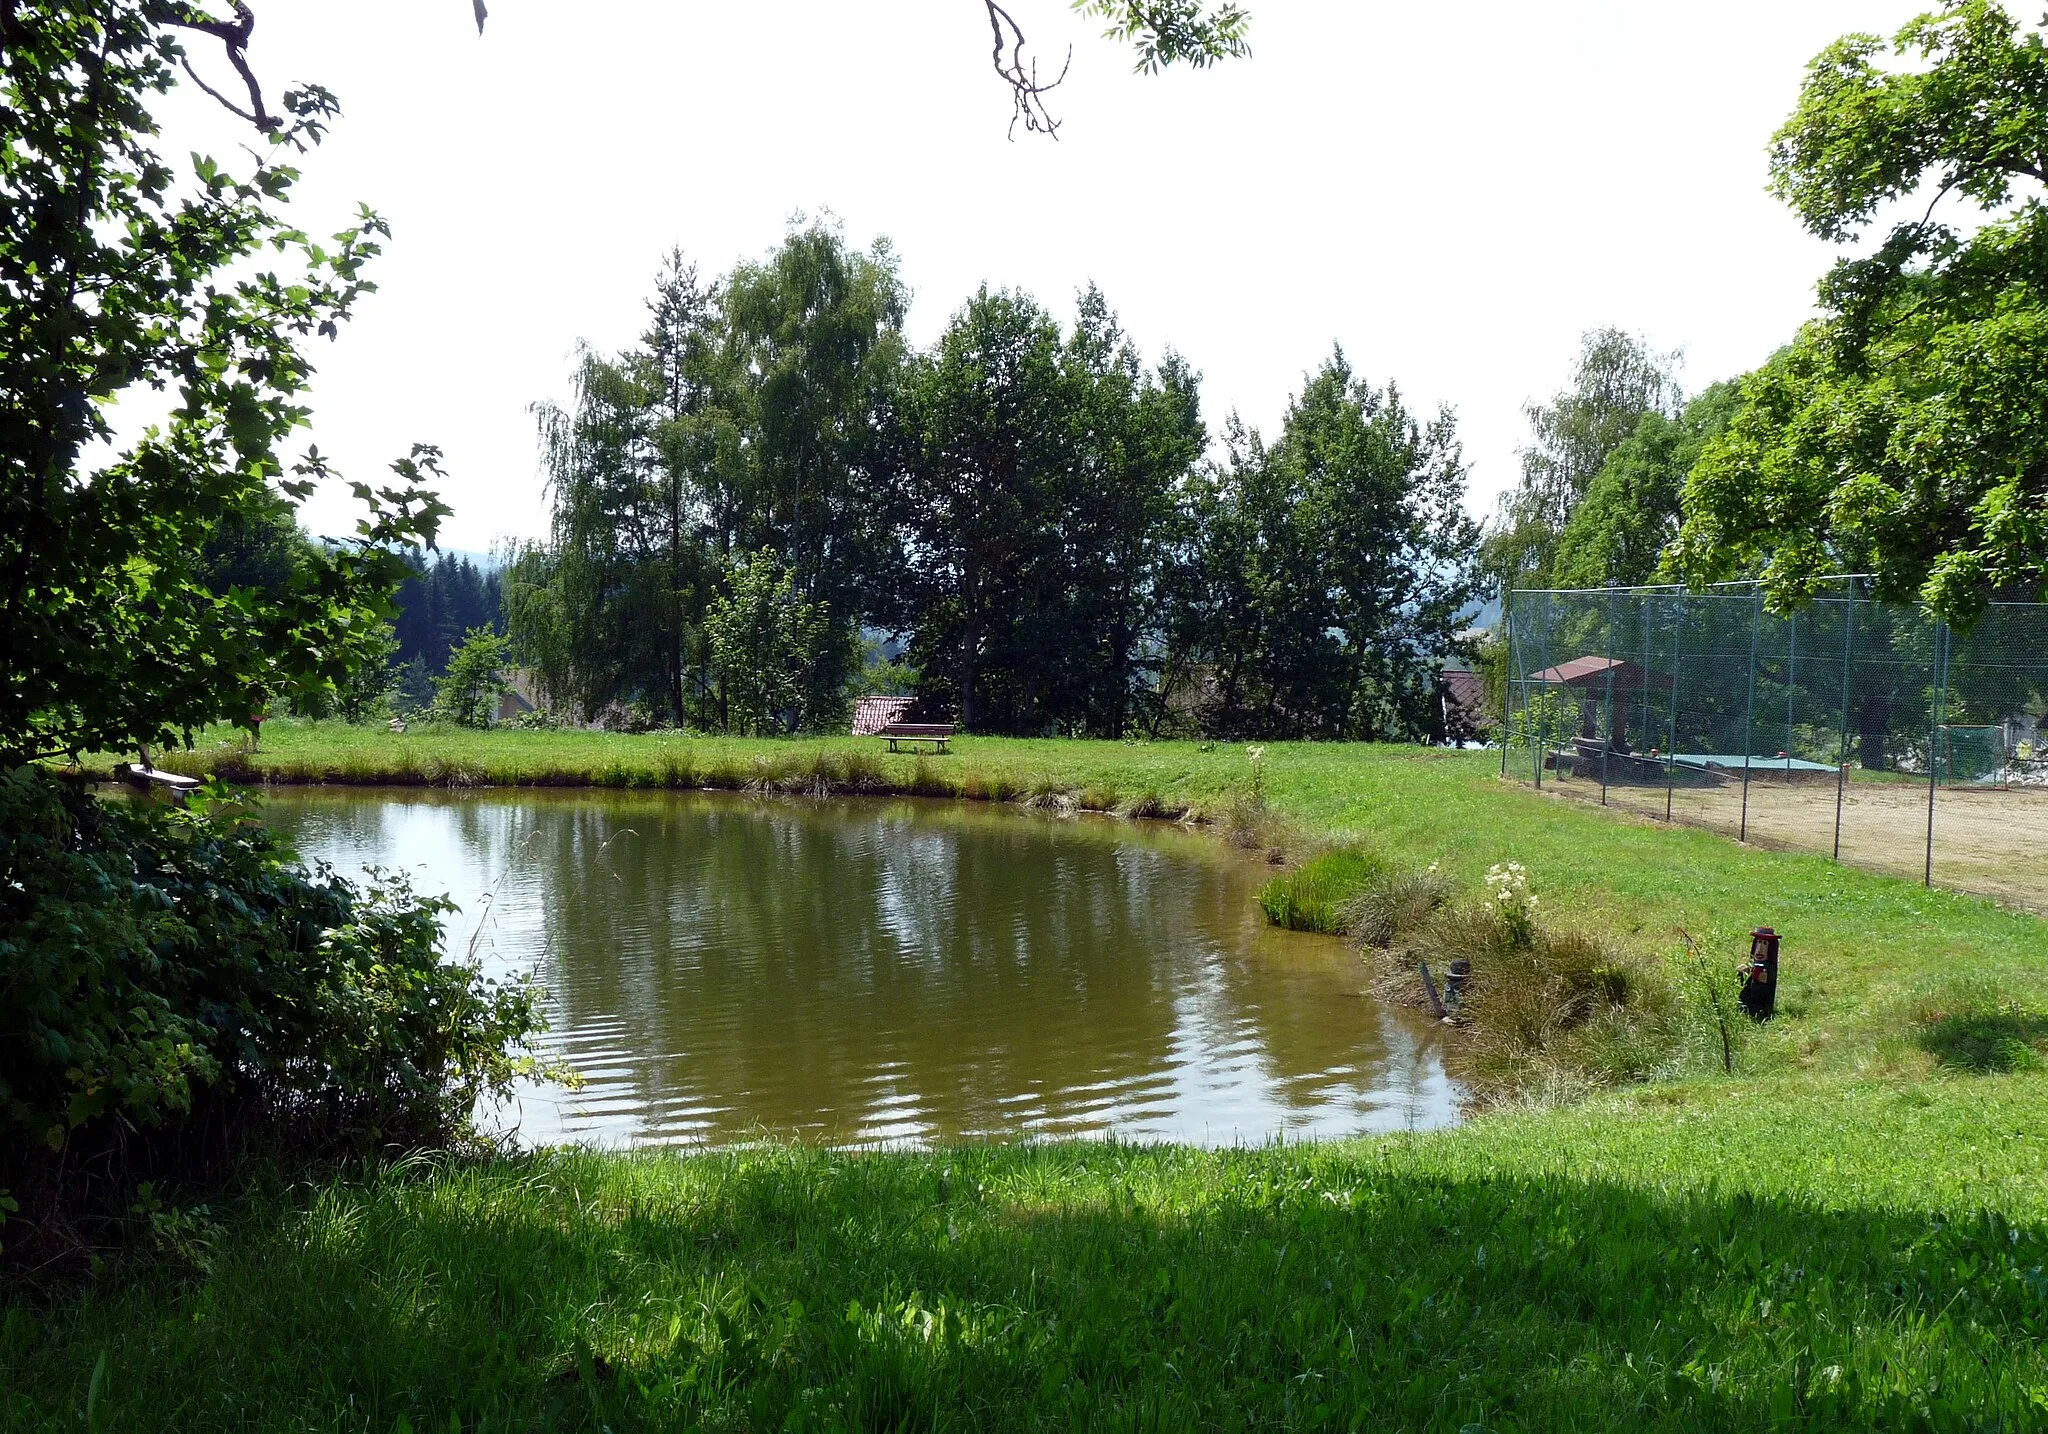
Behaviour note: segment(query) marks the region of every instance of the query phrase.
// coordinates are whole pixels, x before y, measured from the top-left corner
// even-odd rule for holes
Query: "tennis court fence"
[[[1920,607],[1871,599],[1864,578],[1830,579],[1817,599],[1791,613],[1772,613],[1757,585],[1514,591],[1506,604],[1502,772],[1560,794],[1719,831],[1762,845],[1821,852],[1841,861],[2048,910],[2048,604],[1996,603],[1965,630]]]

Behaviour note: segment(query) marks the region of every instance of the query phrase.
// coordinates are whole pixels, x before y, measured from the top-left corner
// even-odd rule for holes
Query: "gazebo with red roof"
[[[1617,697],[1648,689],[1669,691],[1675,686],[1671,677],[1625,660],[1598,655],[1583,655],[1531,675],[1530,680],[1553,686],[1564,686],[1582,694],[1583,723],[1581,737],[1597,741],[1597,699],[1610,693]],[[1626,704],[1616,703],[1613,716],[1612,750],[1623,753],[1629,751],[1626,738]]]

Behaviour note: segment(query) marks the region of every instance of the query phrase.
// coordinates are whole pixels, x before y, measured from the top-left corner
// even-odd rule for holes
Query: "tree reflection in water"
[[[1443,1074],[1430,1028],[1367,998],[1360,964],[1336,941],[1268,929],[1252,897],[1265,872],[1205,837],[1158,825],[1042,817],[966,803],[750,798],[725,794],[301,792],[273,797],[268,812],[310,859],[411,868],[423,889],[448,891],[465,909],[456,940],[481,916],[489,959],[507,969],[539,967],[551,997],[553,1039],[588,1081],[580,1092],[533,1091],[520,1103],[522,1137],[622,1143],[723,1143],[774,1134],[840,1143],[1103,1134],[1220,1143],[1439,1125],[1455,1119],[1455,1092]]]

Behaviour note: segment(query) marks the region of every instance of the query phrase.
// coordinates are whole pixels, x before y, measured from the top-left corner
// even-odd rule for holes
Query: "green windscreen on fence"
[[[1791,613],[1772,612],[1756,585],[1515,591],[1507,604],[1504,773],[1564,794],[1726,832],[1743,840],[1826,853],[1839,859],[2048,910],[2048,604],[1997,603],[1967,629],[1947,624],[1920,607],[1871,600],[1862,579],[1833,579],[1815,600]]]

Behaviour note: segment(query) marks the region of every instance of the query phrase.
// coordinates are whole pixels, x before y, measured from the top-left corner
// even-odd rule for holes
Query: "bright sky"
[[[1008,0],[1046,62],[1074,49],[1059,141],[1008,133],[1009,93],[990,72],[982,0],[497,0],[480,39],[466,0],[258,0],[253,61],[272,86],[313,78],[340,94],[346,117],[308,162],[295,219],[326,233],[368,201],[396,231],[359,318],[318,359],[314,438],[351,478],[374,478],[415,440],[440,444],[452,473],[444,545],[475,549],[546,526],[529,404],[563,396],[578,341],[615,349],[636,337],[661,254],[678,244],[710,274],[775,245],[793,213],[831,211],[858,245],[887,234],[913,292],[910,337],[928,343],[978,283],[1022,288],[1067,319],[1076,290],[1097,281],[1149,357],[1175,347],[1201,372],[1212,432],[1231,408],[1270,430],[1305,372],[1340,342],[1364,376],[1395,381],[1417,404],[1454,406],[1472,470],[1471,506],[1481,512],[1516,474],[1524,405],[1561,387],[1585,328],[1615,323],[1684,353],[1688,389],[1755,365],[1793,332],[1831,255],[1764,192],[1767,138],[1791,109],[1806,60],[1847,29],[1895,30],[1923,0],[1726,0],[1714,6],[1622,0],[1471,0],[1455,5],[1366,0],[1251,0],[1253,58],[1206,72],[1143,77],[1062,0]],[[203,142],[227,158],[228,132],[197,118],[172,127],[172,152]],[[346,531],[350,504],[340,491],[316,498],[306,517],[316,532]]]

